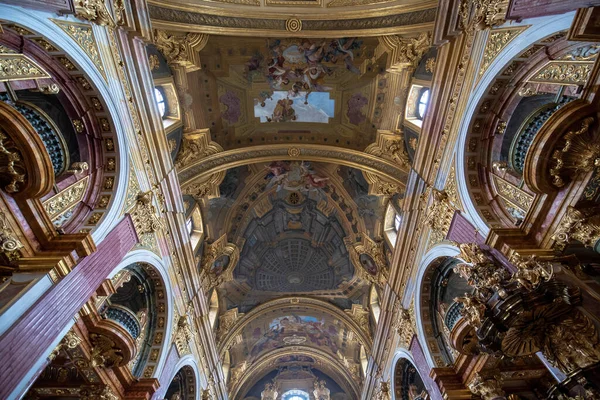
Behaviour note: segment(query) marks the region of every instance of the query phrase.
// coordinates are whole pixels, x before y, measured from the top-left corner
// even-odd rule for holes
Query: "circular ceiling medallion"
[[[291,32],[299,32],[302,28],[302,21],[296,18],[291,18],[286,21],[286,30],[290,31]]]

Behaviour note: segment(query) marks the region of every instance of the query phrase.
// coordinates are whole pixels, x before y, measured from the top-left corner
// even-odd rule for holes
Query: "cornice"
[[[321,19],[312,17],[290,19],[262,14],[254,16],[251,12],[245,12],[243,18],[227,15],[218,15],[210,13],[200,12],[196,10],[190,11],[150,4],[149,11],[155,28],[170,30],[224,35],[247,36],[284,36],[290,34],[288,22],[292,20],[300,22],[300,29],[294,30],[293,34],[300,34],[304,37],[320,37],[373,36],[397,34],[412,34],[432,29],[434,24],[436,8],[420,9],[405,13],[361,18],[357,15],[353,18],[345,19],[339,18],[337,14],[334,20],[325,16]]]

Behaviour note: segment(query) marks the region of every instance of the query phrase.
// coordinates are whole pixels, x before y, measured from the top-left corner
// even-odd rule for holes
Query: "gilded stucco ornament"
[[[13,230],[8,224],[6,216],[4,212],[0,211],[0,253],[2,254],[2,258],[9,263],[12,263],[18,260],[21,256],[20,250],[24,247],[18,237]]]
[[[384,46],[388,52],[388,56],[386,64],[387,71],[392,72],[400,72],[406,68],[415,68],[420,60],[430,47],[431,41],[431,32],[425,32],[414,38],[406,38],[395,35],[383,36],[379,37],[380,44]]]
[[[66,349],[74,349],[81,344],[82,340],[76,333],[70,330],[67,333],[47,358],[51,361],[54,360],[61,350]]]
[[[594,140],[593,136],[590,132],[590,128],[594,121],[594,117],[589,117],[582,120],[580,129],[571,131],[564,135],[560,141],[562,148],[555,149],[552,155],[552,161],[550,171],[552,182],[556,187],[562,187],[566,185],[568,181],[580,173],[587,173],[600,166],[600,141]]]
[[[18,193],[21,189],[21,185],[27,182],[27,173],[20,151],[9,137],[0,131],[0,178],[2,178],[4,186],[4,190],[9,193]]]
[[[191,132],[185,134],[179,151],[175,160],[175,167],[181,170],[182,169],[208,156],[222,152],[223,148],[218,144],[210,140],[210,129],[202,129]]]
[[[92,350],[90,355],[91,361],[91,366],[96,367],[100,367],[111,368],[121,366],[123,362],[123,355],[122,350],[117,347],[115,342],[109,338],[101,334],[91,333],[90,336],[90,340],[92,344]]]
[[[441,242],[446,236],[449,230],[455,211],[458,209],[457,200],[450,197],[446,190],[438,190],[434,188],[430,188],[424,192],[421,198],[421,204],[426,210],[422,224],[431,228],[431,234],[429,240],[430,245]],[[431,203],[426,207],[431,193],[432,198]]]
[[[278,397],[279,392],[279,388],[277,383],[268,383],[265,385],[265,389],[261,392],[261,400],[276,400]]]
[[[391,400],[391,392],[390,385],[389,381],[385,381],[381,380],[375,392],[375,397],[374,395],[375,400]]]
[[[84,19],[102,26],[115,26],[115,23],[106,5],[104,0],[79,0],[75,2],[75,15],[80,18]]]
[[[212,243],[206,242],[204,248],[204,252],[201,263],[201,269],[208,279],[208,286],[205,290],[209,290],[220,285],[220,284],[233,278],[233,271],[240,257],[238,248],[235,244],[227,242],[227,235],[225,234]]]
[[[176,345],[177,351],[180,357],[190,353],[190,343],[195,336],[193,331],[188,320],[188,316],[186,315],[178,317],[176,327],[174,333],[173,341]]]
[[[393,327],[399,336],[400,338],[400,345],[405,348],[409,348],[412,339],[416,331],[415,326],[416,321],[414,313],[414,309],[413,305],[408,309],[403,308],[398,300],[396,307],[397,311],[397,315],[393,323]]]
[[[376,142],[371,144],[365,149],[365,153],[374,155],[395,163],[402,168],[407,170],[410,169],[410,159],[405,144],[403,135],[389,131],[378,130],[377,135]]]
[[[459,28],[465,31],[471,31],[477,29],[486,29],[501,25],[505,22],[506,13],[508,4],[508,0],[461,0],[459,8]]]
[[[469,382],[468,387],[471,392],[476,395],[480,396],[484,400],[493,400],[499,398],[504,398],[505,393],[502,389],[502,377],[499,375],[493,377],[483,378],[479,373],[475,373],[473,379]]]
[[[182,35],[174,33],[170,33],[162,30],[156,30],[154,34],[154,41],[157,48],[165,57],[169,65],[173,67],[182,67],[188,72],[190,72],[201,69],[201,65],[199,57],[199,53],[204,47],[208,41],[209,35],[197,33],[189,33]]]
[[[345,311],[357,324],[363,331],[369,339],[371,335],[369,317],[369,311],[365,309],[362,305],[356,304],[352,304],[352,308]]]
[[[219,326],[217,334],[218,343],[222,342],[222,340],[226,337],[228,333],[235,325],[237,321],[245,315],[244,313],[239,313],[237,306],[235,308],[228,310],[219,316]]]
[[[153,191],[148,191],[143,193],[138,194],[136,202],[134,206],[130,211],[130,214],[138,236],[158,231],[164,228],[162,223],[156,214],[156,209],[152,203]]]
[[[553,276],[553,266],[548,262],[539,261],[536,256],[531,255],[526,258],[515,252],[509,260],[517,269],[510,280],[517,283],[518,287],[522,288],[527,291],[534,291],[541,283],[549,281]]]
[[[557,250],[563,251],[571,240],[576,240],[588,247],[594,247],[596,243],[600,240],[600,209],[597,207],[579,210],[571,206],[569,206],[557,229],[552,237],[555,241],[554,246]]]
[[[480,297],[479,295],[469,294],[465,294],[465,296],[455,298],[454,302],[462,304],[463,307],[460,311],[461,315],[466,318],[469,324],[470,325],[476,328],[480,328],[485,317],[485,313],[487,309],[486,304]]]
[[[355,243],[350,243],[345,238],[345,243],[350,255],[351,260],[355,266],[358,276],[378,285],[383,285],[387,279],[387,265],[383,241],[375,241],[366,234],[363,234],[361,242]]]

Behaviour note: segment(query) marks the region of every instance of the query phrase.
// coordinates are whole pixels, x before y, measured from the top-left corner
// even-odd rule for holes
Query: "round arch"
[[[456,176],[459,195],[466,212],[466,216],[485,238],[491,229],[476,209],[474,202],[469,193],[466,170],[466,143],[470,125],[480,101],[497,75],[517,56],[525,50],[533,43],[562,30],[569,29],[574,13],[568,13],[563,15],[538,18],[534,20],[524,20],[518,23],[513,23],[511,27],[531,25],[503,49],[492,62],[473,89],[460,122],[456,150]]]
[[[128,253],[115,269],[109,275],[106,279],[112,279],[116,274],[130,265],[138,263],[149,265],[157,272],[159,281],[162,281],[162,287],[165,292],[163,298],[165,302],[165,315],[163,336],[162,340],[152,373],[150,377],[160,378],[160,374],[163,369],[168,355],[170,342],[169,338],[172,336],[173,324],[173,313],[174,305],[172,302],[173,295],[172,290],[172,285],[167,270],[162,261],[156,254],[144,249],[139,249]]]
[[[322,366],[318,368],[324,370],[322,371],[330,375],[331,378],[337,381],[339,379],[340,386],[350,390],[356,399],[360,397],[360,387],[356,384],[355,379],[339,360],[327,352],[307,346],[294,346],[294,348],[285,348],[275,349],[269,352],[262,357],[261,361],[249,367],[245,374],[246,379],[240,382],[235,382],[230,393],[232,398],[237,398],[237,394],[243,394],[244,391],[249,389],[248,385],[252,385],[262,377],[269,369],[273,369],[273,364],[281,357],[288,355],[304,355],[322,361]]]
[[[429,368],[439,367],[435,362],[432,355],[432,350],[429,346],[424,326],[425,322],[423,319],[423,308],[420,300],[424,294],[422,288],[425,275],[427,271],[437,259],[444,257],[456,257],[460,252],[456,246],[450,244],[444,243],[434,247],[428,251],[422,259],[416,274],[414,286],[410,292],[414,293],[415,302],[414,303],[417,334],[417,338],[422,347]],[[408,297],[413,297],[409,293]]]
[[[414,373],[418,376],[422,383],[426,392],[431,393],[433,389],[426,378],[424,379],[417,367],[413,355],[409,352],[403,349],[398,349],[392,361],[390,368],[390,379],[391,383],[392,399],[397,400],[401,400],[403,399],[396,396],[397,390],[402,388],[397,386],[396,377],[396,371],[398,364],[403,361],[409,363],[413,366],[416,371]],[[422,397],[416,397],[420,399]]]
[[[210,155],[200,159],[182,169],[178,174],[179,179],[182,187],[190,184],[195,181],[201,182],[206,180],[212,175],[238,166],[284,160],[306,161],[336,163],[346,166],[356,168],[362,171],[372,173],[386,180],[400,185],[405,188],[408,171],[401,168],[397,164],[377,156],[354,150],[331,146],[302,144],[298,145],[274,144],[272,145],[262,145],[244,149],[237,149],[225,151]]]
[[[50,20],[47,13],[5,5],[0,5],[0,10],[4,20],[25,26],[30,30],[44,37],[51,38],[53,43],[67,53],[72,60],[76,63],[80,70],[98,91],[107,108],[108,113],[112,116],[115,134],[117,139],[118,156],[118,171],[112,204],[119,205],[123,203],[126,193],[129,170],[129,162],[127,148],[127,131],[133,132],[132,126],[123,121],[130,121],[118,100],[123,96],[113,92],[104,77],[82,48],[59,27]],[[121,210],[119,206],[111,206],[107,211],[102,221],[92,233],[92,237],[97,244],[101,242],[111,230],[119,222]],[[107,41],[106,37],[95,35],[98,42]]]
[[[365,332],[359,326],[351,317],[332,304],[322,300],[305,297],[287,297],[268,301],[254,308],[237,322],[227,333],[224,339],[219,343],[219,354],[223,355],[227,349],[229,349],[238,334],[255,318],[264,314],[275,310],[283,312],[288,309],[294,309],[302,306],[312,308],[329,314],[343,322],[357,335],[359,343],[371,352],[371,343]]]
[[[202,389],[206,387],[207,383],[200,371],[197,363],[192,354],[187,354],[178,360],[178,361],[169,372],[168,379],[161,383],[161,385],[155,394],[153,398],[163,398],[165,395],[169,385],[181,369],[186,367],[191,369],[193,371],[195,382],[195,400],[200,400],[201,398]]]

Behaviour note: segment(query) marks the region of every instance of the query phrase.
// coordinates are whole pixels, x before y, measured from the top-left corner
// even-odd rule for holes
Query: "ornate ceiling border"
[[[198,12],[197,8],[187,10],[161,6],[156,4],[149,4],[148,8],[154,28],[225,35],[249,36],[264,35],[287,35],[291,31],[296,33],[300,31],[303,37],[338,36],[374,36],[407,33],[432,29],[435,21],[436,8],[431,8],[412,10],[408,12],[377,16],[359,17],[344,19],[319,19],[311,16],[301,19],[296,18],[288,19],[279,18],[275,15],[271,18],[265,18],[264,13],[251,16],[247,12],[243,18],[225,15],[217,15],[212,13]],[[287,22],[292,20],[298,22],[291,25]]]
[[[315,359],[315,368],[321,370],[326,373],[343,388],[352,391],[356,398],[360,398],[360,383],[355,380],[356,379],[347,369],[340,360],[337,359],[327,352],[307,346],[288,346],[288,347],[276,349],[269,352],[262,357],[261,361],[250,366],[238,382],[233,382],[233,386],[230,389],[230,398],[237,398],[238,394],[247,392],[250,388],[248,386],[256,383],[260,379],[250,379],[253,377],[262,375],[279,366],[276,362],[278,358],[290,355],[305,355]]]
[[[236,336],[242,333],[243,329],[254,319],[266,313],[277,310],[284,313],[286,309],[301,307],[308,307],[331,315],[341,321],[349,327],[357,337],[360,343],[365,349],[368,354],[371,350],[371,342],[362,328],[349,315],[333,305],[325,301],[307,297],[287,297],[272,300],[255,307],[235,324],[227,333],[225,338],[218,345],[219,353],[222,357],[233,344]]]
[[[393,162],[362,152],[338,147],[318,145],[293,145],[277,144],[275,145],[263,145],[249,148],[230,150],[210,155],[199,159],[179,172],[178,176],[182,187],[189,186],[193,181],[201,182],[206,180],[213,174],[232,168],[244,165],[283,160],[310,161],[329,163],[336,163],[358,169],[362,171],[375,174],[384,180],[399,184],[401,189],[405,189],[408,171]]]

